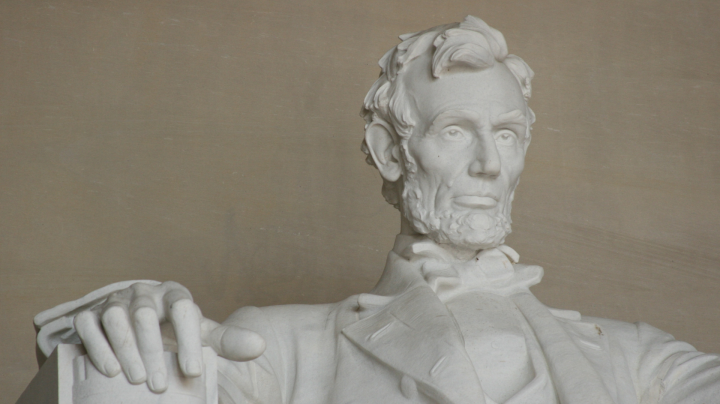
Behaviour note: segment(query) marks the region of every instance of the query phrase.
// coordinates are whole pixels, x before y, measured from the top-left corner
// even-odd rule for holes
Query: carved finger
[[[163,347],[158,316],[154,304],[150,299],[144,298],[136,298],[133,302],[131,314],[139,353],[145,366],[148,387],[154,392],[159,393],[164,392],[167,388],[167,372],[164,360]]]
[[[176,282],[172,281],[166,281],[159,286],[164,289],[164,293],[166,302],[172,303],[177,300],[184,299],[188,299],[192,301],[192,296],[188,289],[182,285]]]
[[[202,331],[203,341],[209,346],[213,348],[218,355],[224,358],[235,361],[247,361],[255,359],[264,353],[266,346],[266,342],[260,335],[250,330],[235,326],[227,325],[221,325],[211,320],[206,319],[202,319]]]
[[[103,312],[102,319],[102,323],[111,346],[129,382],[133,384],[138,384],[146,381],[147,377],[144,365],[139,353],[134,334],[128,315],[126,308],[120,305],[112,305]]]
[[[162,284],[160,285],[150,285],[138,282],[130,286],[130,288],[132,295],[130,306],[130,312],[132,313],[137,308],[141,306],[151,307],[156,312],[159,322],[164,322],[165,318],[164,307],[162,303],[162,299],[165,292]]]
[[[78,314],[74,319],[74,323],[76,331],[82,342],[94,366],[103,374],[108,377],[114,377],[121,371],[121,367],[110,346],[102,330],[100,322],[96,313],[91,311],[85,311]]]
[[[201,375],[202,371],[202,346],[200,334],[200,315],[199,310],[195,304],[189,299],[180,299],[171,304],[168,309],[169,318],[174,328],[178,345],[178,359],[180,367],[184,374],[191,377],[196,377]]]

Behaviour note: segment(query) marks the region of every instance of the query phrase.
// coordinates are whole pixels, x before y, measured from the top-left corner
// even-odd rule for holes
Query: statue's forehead
[[[468,110],[490,117],[507,113],[514,110],[526,111],[527,106],[519,85],[513,75],[504,65],[497,63],[494,67],[480,71],[448,73],[438,78],[429,77],[420,74],[408,75],[405,79],[407,93],[421,119],[426,122],[431,121],[444,112],[450,110]]]

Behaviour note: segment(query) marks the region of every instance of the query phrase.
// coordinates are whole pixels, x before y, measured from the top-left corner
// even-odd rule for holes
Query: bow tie
[[[425,280],[442,301],[446,301],[462,294],[474,292],[486,292],[506,296],[528,290],[529,287],[539,283],[543,275],[543,269],[538,266],[515,265],[519,260],[519,254],[508,246],[504,245],[482,251],[470,260],[460,262],[447,251],[429,239],[410,244],[404,249],[401,255],[418,264]]]

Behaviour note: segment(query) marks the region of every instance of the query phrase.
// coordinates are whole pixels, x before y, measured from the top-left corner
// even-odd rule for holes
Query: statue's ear
[[[374,122],[366,129],[365,136],[365,140],[371,156],[382,177],[387,181],[394,182],[398,180],[402,174],[402,163],[400,160],[400,151],[390,128],[383,123],[378,122]]]

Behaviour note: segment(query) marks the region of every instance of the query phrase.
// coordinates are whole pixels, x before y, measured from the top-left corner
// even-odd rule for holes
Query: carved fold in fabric
[[[461,294],[483,292],[509,296],[524,315],[547,359],[553,379],[564,381],[558,389],[560,403],[585,403],[610,404],[614,402],[609,395],[600,377],[552,313],[529,292],[529,287],[539,283],[543,275],[543,269],[538,266],[515,265],[510,261],[519,262],[519,255],[513,249],[506,245],[496,248],[481,251],[476,257],[464,262],[453,262],[452,257],[441,247],[429,240],[411,243],[402,254],[421,265],[422,275],[441,301],[447,301]]]
[[[561,404],[581,403],[588,404],[614,404],[615,402],[610,396],[605,387],[600,376],[550,311],[529,292],[513,295],[512,299],[523,314],[532,328],[543,351],[554,379],[564,381],[555,385]]]
[[[614,404],[601,378],[578,347],[574,338],[582,341],[582,335],[569,335],[557,318],[580,320],[578,312],[549,309],[535,298],[527,288],[540,282],[543,272],[542,267],[513,264],[520,256],[508,246],[481,251],[474,259],[459,261],[434,242],[422,238],[399,236],[396,245],[401,252],[400,256],[391,253],[388,263],[395,271],[409,276],[416,275],[415,286],[396,296],[360,295],[358,299],[361,320],[343,330],[343,334],[369,354],[390,367],[413,377],[429,392],[445,395],[450,402],[467,402],[463,391],[455,392],[455,397],[448,396],[441,380],[428,379],[422,369],[450,364],[454,367],[476,375],[462,344],[452,344],[458,337],[463,340],[454,322],[433,324],[453,317],[443,302],[465,293],[492,293],[510,298],[528,322],[524,325],[529,352],[537,377],[504,404],[526,403],[530,397],[537,399],[542,398],[542,403],[581,404]],[[434,352],[439,356],[416,355],[415,352]],[[408,364],[409,358],[428,362]],[[448,353],[447,343],[451,346],[450,352],[462,351],[462,355]],[[435,341],[434,348],[424,346],[429,340]],[[494,404],[483,392],[485,403]],[[436,310],[436,314],[428,315],[428,310]],[[424,312],[415,314],[411,307]],[[439,331],[446,335],[433,335]],[[591,323],[590,328],[595,329],[596,325]],[[471,380],[458,385],[465,386]],[[438,346],[437,341],[446,341]]]
[[[241,309],[227,321],[261,333],[269,345],[261,358],[251,362],[233,362],[218,358],[221,404],[259,403],[266,404],[319,402],[337,404],[355,401],[392,403],[421,402],[464,404],[495,404],[484,393],[463,345],[461,333],[445,305],[426,281],[422,268],[431,253],[439,257],[440,252],[426,245],[416,251],[426,251],[428,255],[403,257],[392,251],[388,257],[386,273],[374,292],[355,296],[336,304]],[[526,386],[502,404],[584,404],[588,403],[647,404],[713,403],[717,402],[717,382],[720,378],[720,360],[717,355],[706,355],[650,326],[583,317],[575,311],[549,309],[528,293],[509,296],[520,310],[528,349],[536,375]],[[54,309],[39,317],[47,327],[55,321],[68,321],[71,328],[73,313],[84,304],[95,304],[110,292],[104,288],[83,299]],[[482,258],[485,266],[503,261],[494,254]],[[521,265],[515,263],[513,279],[523,272]],[[302,377],[311,384],[299,386],[295,383]],[[505,279],[498,267],[499,276],[487,279]],[[474,274],[470,279],[485,278]]]
[[[357,322],[343,329],[342,333],[365,352],[389,367],[413,378],[423,393],[443,403],[475,403],[482,404],[484,395],[473,367],[465,351],[462,337],[456,327],[452,316],[427,285],[419,285],[401,295],[372,316]],[[449,384],[450,379],[455,383]]]
[[[461,294],[476,292],[486,292],[506,296],[521,292],[540,282],[543,276],[543,269],[538,266],[512,264],[519,261],[519,255],[510,247],[505,245],[495,248],[484,250],[470,260],[457,262],[452,255],[430,240],[411,243],[401,254],[420,265],[422,275],[428,284],[443,302]]]
[[[77,344],[81,342],[75,331],[73,322],[76,314],[82,311],[91,310],[105,302],[108,296],[114,292],[125,289],[136,283],[143,283],[151,285],[157,285],[161,283],[153,280],[132,280],[114,283],[94,291],[76,300],[59,305],[37,314],[34,319],[34,323],[37,333],[37,349],[38,362],[40,366],[60,343]]]

